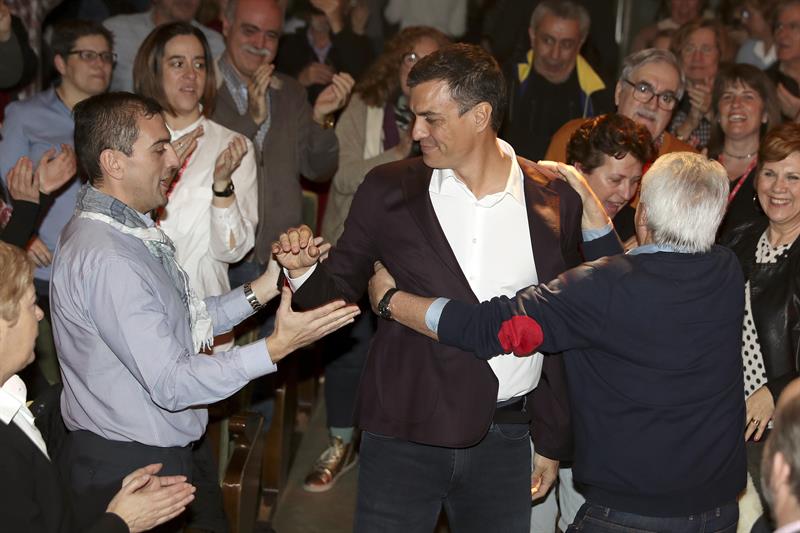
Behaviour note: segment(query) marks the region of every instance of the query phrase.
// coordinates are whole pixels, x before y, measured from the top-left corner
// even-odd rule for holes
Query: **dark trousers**
[[[163,463],[160,475],[185,475],[197,488],[195,499],[184,514],[158,528],[158,532],[179,531],[187,525],[204,531],[227,532],[227,522],[222,505],[222,498],[216,466],[206,439],[202,439],[193,446],[164,448],[144,445],[136,442],[122,442],[107,440],[89,431],[77,431],[68,433],[58,459],[62,479],[69,489],[78,530],[85,530],[104,513],[108,504],[121,487],[122,481],[132,471],[152,463]]]
[[[376,328],[376,316],[369,311],[369,301],[360,302],[362,313],[352,325],[330,335],[325,342],[326,359],[325,372],[325,397],[328,427],[347,428],[353,426],[353,419],[358,387],[372,336]]]
[[[567,533],[581,532],[592,533],[619,533],[637,531],[666,532],[677,533],[701,533],[710,532],[721,533],[736,532],[739,514],[737,501],[733,501],[699,514],[680,517],[650,517],[619,511],[587,502],[581,507],[572,525],[567,529]]]
[[[494,531],[509,533],[527,533],[530,528],[531,497],[530,493],[531,451],[528,426],[523,424],[492,424],[487,434],[480,443],[468,448],[458,449],[430,446],[364,432],[361,444],[357,507],[354,531],[358,533],[429,533],[433,531],[442,507],[447,514],[450,530],[454,533],[483,533]]]

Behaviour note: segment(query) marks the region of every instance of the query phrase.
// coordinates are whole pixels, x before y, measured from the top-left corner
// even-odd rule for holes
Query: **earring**
[[[754,210],[760,213],[763,213],[763,210],[759,201],[757,193],[754,193],[753,198],[753,204]]]

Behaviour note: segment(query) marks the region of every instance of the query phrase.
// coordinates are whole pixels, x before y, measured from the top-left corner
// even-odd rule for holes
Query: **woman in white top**
[[[137,93],[155,99],[165,108],[164,116],[176,149],[180,152],[193,149],[177,172],[168,194],[168,205],[157,213],[158,223],[175,244],[177,259],[188,274],[193,288],[200,298],[224,293],[230,288],[227,273],[229,264],[239,261],[252,249],[257,221],[257,174],[252,142],[207,118],[212,113],[216,94],[216,83],[211,52],[203,33],[190,24],[172,23],[156,27],[144,41],[137,54],[134,65],[134,86]]]

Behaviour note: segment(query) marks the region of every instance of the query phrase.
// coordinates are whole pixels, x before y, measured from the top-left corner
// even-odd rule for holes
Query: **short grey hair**
[[[774,497],[771,486],[772,464],[775,454],[781,453],[790,468],[788,482],[790,491],[793,497],[800,502],[800,395],[791,398],[779,407],[774,414],[773,428],[766,442],[763,454],[761,469],[761,485],[765,499],[770,507],[774,507]]]
[[[574,20],[578,21],[581,41],[584,41],[588,34],[590,29],[591,20],[588,12],[583,6],[570,0],[545,0],[538,3],[532,14],[530,22],[530,28],[536,31],[542,19],[548,14],[564,19]]]
[[[646,64],[657,62],[666,63],[675,69],[679,75],[679,85],[676,91],[676,96],[678,100],[682,99],[686,83],[683,71],[676,57],[671,51],[653,48],[649,48],[630,54],[625,58],[619,80],[621,84],[625,79],[634,82],[639,81],[631,79],[633,71]]]
[[[641,198],[647,217],[646,224],[656,244],[670,246],[681,252],[694,253],[706,252],[714,245],[717,230],[725,212],[729,190],[729,182],[726,170],[721,164],[702,155],[689,152],[675,152],[664,155],[657,159],[643,177],[641,187]]]

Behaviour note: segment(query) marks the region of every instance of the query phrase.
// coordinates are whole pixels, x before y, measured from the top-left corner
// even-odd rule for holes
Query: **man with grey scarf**
[[[230,396],[254,378],[276,371],[276,363],[289,353],[353,321],[358,309],[339,301],[305,313],[292,312],[290,290],[283,288],[275,331],[265,339],[212,356],[201,353],[213,336],[231,329],[276,295],[278,268],[270,268],[262,276],[223,295],[202,300],[195,295],[181,266],[176,261],[173,243],[153,222],[147,213],[165,204],[169,181],[196,144],[192,137],[180,139],[173,146],[157,102],[128,93],[108,93],[87,99],[75,108],[75,144],[80,172],[88,181],[78,196],[75,214],[60,236],[53,263],[51,294],[54,333],[63,375],[62,415],[69,433],[59,460],[62,474],[73,493],[79,523],[87,523],[104,509],[126,472],[149,463],[163,463],[163,475],[184,474],[199,487],[188,518],[195,527],[217,531],[225,528],[221,513],[221,498],[215,475],[200,480],[198,464],[208,464],[208,446],[202,443],[208,418],[206,405]],[[324,245],[314,250],[324,254]]]

